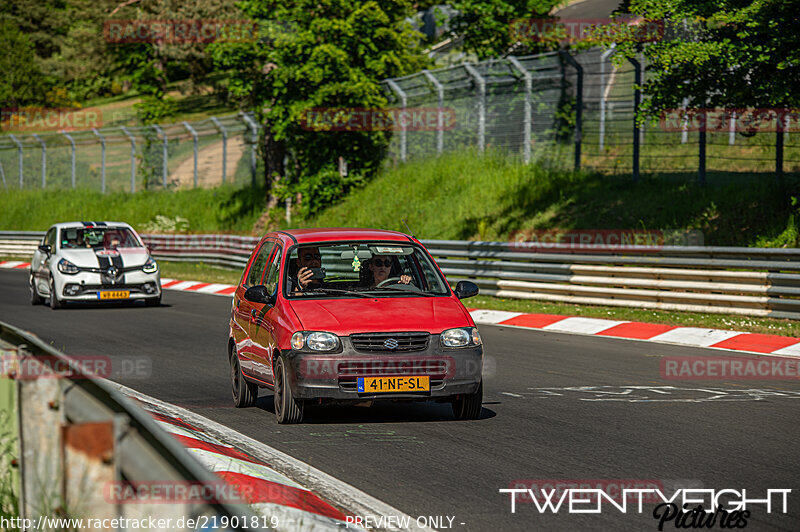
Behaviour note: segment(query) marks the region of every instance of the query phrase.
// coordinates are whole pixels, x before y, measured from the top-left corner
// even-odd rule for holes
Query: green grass
[[[649,174],[634,184],[628,176],[543,169],[536,165],[526,165],[495,151],[483,156],[467,151],[411,163],[387,170],[364,187],[311,219],[294,219],[292,226],[353,226],[405,230],[402,219],[406,218],[415,235],[423,239],[505,240],[516,231],[532,229],[696,229],[703,232],[706,245],[761,246],[797,245],[797,208],[791,205],[791,196],[800,196],[800,179],[795,175],[786,176],[779,184],[772,174],[709,173],[707,187],[696,186],[694,173]]]
[[[212,189],[201,189],[105,194],[84,190],[19,190],[13,189],[0,193],[0,229],[5,230],[24,230],[45,231],[52,223],[76,220],[102,220],[125,221],[141,232],[159,214],[172,219],[179,217],[188,219],[188,232],[222,232],[249,233],[255,222],[260,216],[265,197],[263,189],[244,188],[229,185]]]
[[[241,279],[242,273],[242,269],[233,269],[210,264],[202,263],[159,261],[159,265],[161,273],[161,277],[182,280],[193,280],[211,283],[220,283],[233,285],[237,285]]]

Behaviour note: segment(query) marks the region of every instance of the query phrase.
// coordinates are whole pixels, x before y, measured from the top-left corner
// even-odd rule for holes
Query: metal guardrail
[[[609,247],[550,245],[543,251],[532,251],[523,243],[426,240],[424,244],[436,259],[449,281],[472,280],[481,287],[482,293],[501,297],[547,301],[681,311],[735,314],[800,320],[800,249],[681,246],[650,247],[634,246],[618,251],[609,251]],[[258,237],[226,235],[142,235],[157,260],[202,261],[234,267],[244,267]],[[19,232],[0,232],[0,254],[15,254],[12,250],[25,250],[31,255],[43,233]]]
[[[11,401],[8,411],[15,412],[18,428],[14,435],[17,458],[9,462],[19,470],[19,516],[40,523],[39,518],[111,519],[126,520],[170,519],[171,526],[158,528],[194,530],[187,519],[199,519],[217,523],[216,530],[249,530],[235,525],[255,522],[255,516],[247,505],[209,498],[185,499],[166,504],[156,498],[144,500],[142,504],[122,503],[112,495],[116,487],[143,484],[164,490],[180,485],[212,490],[223,482],[194,459],[180,443],[158,426],[149,415],[105,382],[84,371],[79,362],[61,353],[28,333],[0,321],[0,358],[2,362],[3,402]],[[181,517],[186,526],[179,526]]]

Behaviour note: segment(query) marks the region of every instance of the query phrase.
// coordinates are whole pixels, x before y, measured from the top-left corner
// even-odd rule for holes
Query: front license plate
[[[111,299],[128,299],[130,295],[130,291],[102,291],[98,293],[98,299],[104,300]]]
[[[403,392],[412,392],[429,391],[429,376],[404,376],[402,377],[358,377],[357,384],[359,393],[380,393]]]

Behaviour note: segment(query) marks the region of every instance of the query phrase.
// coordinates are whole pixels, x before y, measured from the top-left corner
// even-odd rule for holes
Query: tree
[[[556,6],[562,4],[564,0],[456,0],[450,4],[459,12],[452,21],[452,32],[454,36],[463,38],[463,46],[466,51],[474,54],[480,59],[485,59],[505,55],[511,52],[521,54],[542,51],[547,48],[552,47],[552,43],[539,42],[529,39],[518,39],[512,25],[516,19],[540,19],[549,18],[550,11]]]
[[[33,45],[28,37],[22,33],[15,23],[8,19],[0,19],[0,40],[3,44],[0,48],[0,70],[3,74],[0,78],[0,108],[7,109],[12,109],[22,105],[36,103],[43,97],[42,86],[42,75],[37,64]]]
[[[688,99],[689,108],[797,108],[800,104],[800,25],[798,17],[800,0],[781,0],[769,2],[748,2],[740,0],[685,0],[674,2],[659,0],[630,0],[629,12],[653,19],[667,21],[664,39],[643,48],[648,64],[648,77],[644,87],[645,99],[642,107],[647,113],[656,114],[663,110],[683,107],[683,100]],[[641,47],[639,43],[621,39],[617,43],[617,59],[622,61],[637,54]]]
[[[261,37],[255,42],[234,42],[213,44],[212,52],[219,65],[230,73],[228,92],[244,106],[255,108],[265,129],[265,179],[269,195],[277,178],[283,178],[284,193],[296,191],[302,178],[307,194],[321,194],[320,188],[307,185],[317,176],[326,197],[332,199],[346,193],[352,183],[345,179],[332,179],[330,170],[341,156],[348,161],[350,171],[362,176],[370,176],[384,158],[389,137],[386,132],[353,132],[313,131],[302,127],[308,112],[316,108],[384,108],[389,103],[380,83],[381,79],[412,73],[427,65],[419,49],[420,35],[412,30],[406,19],[413,13],[408,0],[394,0],[355,2],[340,0],[299,0],[292,2],[265,0],[244,0],[240,5],[245,15],[259,23]],[[283,154],[289,156],[290,168],[282,168]],[[314,204],[309,198],[304,198],[305,205]]]

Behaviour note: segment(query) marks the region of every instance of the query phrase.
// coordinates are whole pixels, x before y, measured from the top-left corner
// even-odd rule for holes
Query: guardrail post
[[[135,148],[136,150],[135,138],[125,126],[121,126],[121,129],[124,133],[129,139],[131,144],[131,193],[135,193]]]
[[[400,122],[401,130],[401,136],[400,159],[403,163],[407,161],[407,121],[403,118]],[[387,79],[386,82],[391,89],[400,97],[401,103],[401,108],[403,112],[403,117],[405,118],[405,114],[407,106],[407,95],[393,79]]]
[[[212,116],[211,120],[221,133],[223,138],[222,153],[222,183],[224,184],[226,181],[227,157],[227,142],[228,136],[226,128],[224,128],[217,118]]]
[[[251,171],[251,185],[255,187],[256,179],[256,153],[258,138],[258,125],[248,113],[241,113],[240,115],[251,131],[251,165],[250,163]]]
[[[193,178],[194,188],[198,187],[198,135],[194,128],[186,121],[181,122],[193,137]]]
[[[633,177],[633,181],[638,181],[640,176],[640,144],[641,140],[640,133],[640,129],[638,119],[638,113],[641,101],[641,64],[635,59],[629,56],[628,60],[634,66],[634,94],[633,127],[633,166],[632,171]]]
[[[168,168],[168,139],[166,134],[161,127],[157,125],[152,126],[156,131],[156,132],[162,136],[162,185],[165,190],[167,186]]]
[[[476,82],[478,90],[478,144],[479,152],[483,152],[485,148],[485,133],[486,111],[486,82],[484,77],[469,63],[464,63],[464,67],[470,75]]]
[[[437,92],[438,105],[437,116],[437,154],[440,155],[443,153],[443,131],[444,127],[443,120],[444,91],[443,86],[428,70],[423,70],[422,72],[431,84],[433,85]]]
[[[18,140],[16,136],[10,133],[9,138],[16,144],[18,151],[19,177],[19,188],[22,189],[23,187],[23,147],[22,143]]]
[[[33,133],[33,137],[41,143],[42,147],[41,163],[42,173],[42,188],[45,189],[46,187],[46,161],[47,155],[46,151],[47,149],[45,141],[37,134]]]
[[[600,99],[600,111],[599,134],[599,150],[601,153],[604,149],[604,145],[606,114],[606,101],[607,91],[605,77],[605,71],[606,61],[610,55],[614,53],[615,49],[615,42],[609,49],[603,52],[600,63],[600,88],[601,92]]]
[[[73,189],[77,188],[76,187],[76,148],[74,139],[67,132],[62,134],[67,138],[71,145],[71,184]]]
[[[523,159],[526,164],[530,163],[531,152],[532,108],[532,76],[528,70],[520,63],[516,57],[508,55],[507,60],[523,75],[525,86],[524,106],[523,129],[523,140],[524,144],[523,151]]]
[[[105,138],[100,134],[96,128],[93,128],[92,131],[99,139],[101,143],[101,193],[105,194],[106,184],[106,145]]]
[[[576,89],[576,120],[574,137],[575,147],[575,156],[574,167],[575,171],[580,170],[581,164],[582,125],[583,101],[583,68],[570,54],[563,50],[559,52],[566,61],[576,69],[577,78]]]

